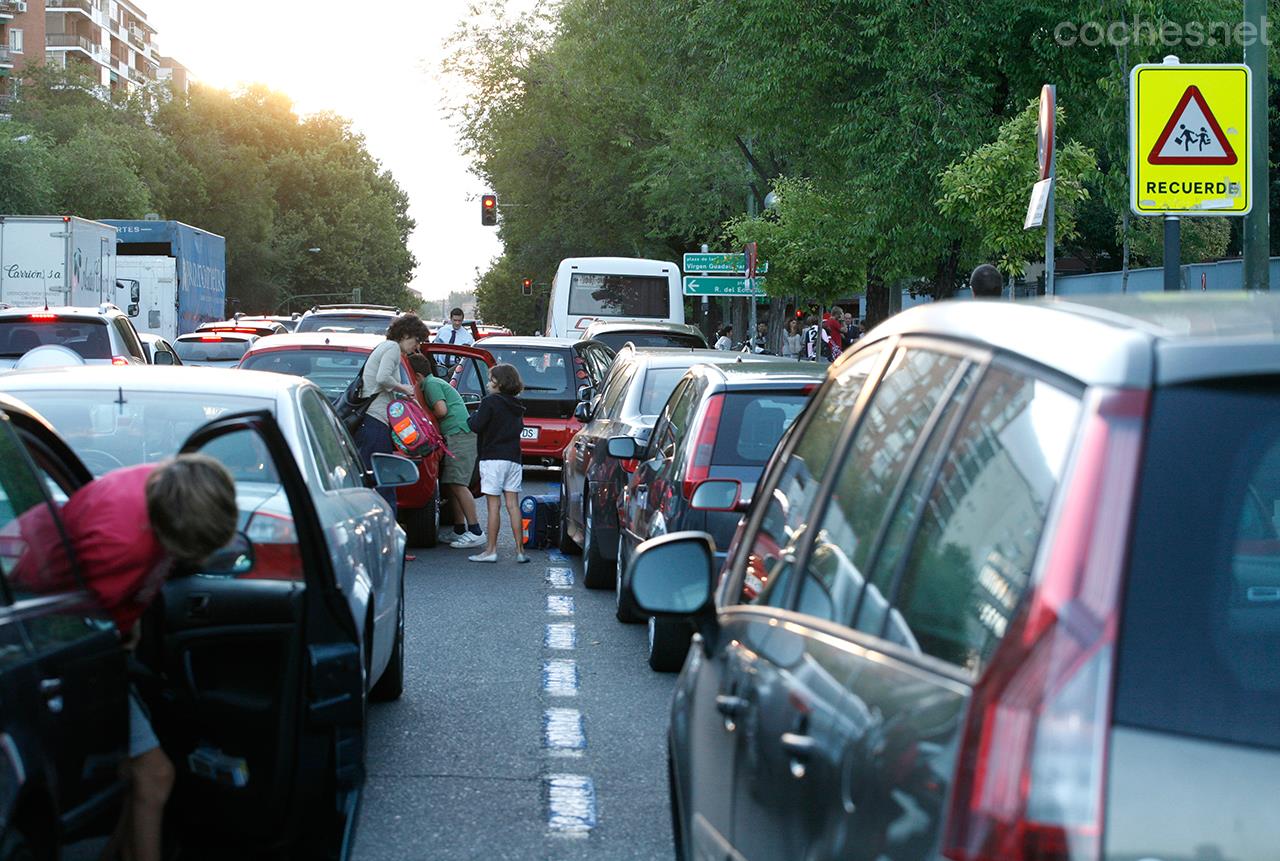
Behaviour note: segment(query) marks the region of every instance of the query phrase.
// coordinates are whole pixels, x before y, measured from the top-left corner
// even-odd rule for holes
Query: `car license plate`
[[[524,427],[521,432],[520,437],[523,440],[537,441],[539,437],[539,427]]]

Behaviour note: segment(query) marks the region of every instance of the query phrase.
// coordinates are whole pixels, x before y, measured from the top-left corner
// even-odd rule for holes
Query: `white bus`
[[[555,337],[579,337],[595,321],[631,320],[685,323],[680,267],[676,263],[634,258],[586,257],[562,259],[552,285],[544,334]]]

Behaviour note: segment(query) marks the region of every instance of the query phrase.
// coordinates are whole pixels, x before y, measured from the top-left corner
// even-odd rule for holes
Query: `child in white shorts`
[[[501,521],[501,509],[505,506],[517,551],[516,562],[523,563],[530,561],[523,551],[519,496],[522,484],[522,459],[520,449],[520,434],[523,427],[524,407],[516,397],[523,391],[523,384],[515,368],[508,364],[499,364],[490,369],[489,389],[491,393],[483,399],[475,414],[469,418],[470,427],[478,436],[478,461],[482,492],[487,497],[488,517],[487,545],[484,552],[468,557],[473,562],[493,563],[497,561],[497,547]]]

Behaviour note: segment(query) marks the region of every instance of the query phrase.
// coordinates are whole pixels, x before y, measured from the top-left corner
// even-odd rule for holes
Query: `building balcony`
[[[94,5],[88,0],[46,0],[46,11],[79,11],[93,18],[95,10]]]
[[[27,0],[0,0],[0,17],[9,17],[27,12]]]
[[[0,45],[0,68],[13,68],[16,59],[7,46]]]
[[[75,34],[59,33],[46,33],[45,49],[54,49],[77,50],[82,51],[95,61],[106,66],[110,66],[111,60],[109,53],[100,45],[83,36]]]

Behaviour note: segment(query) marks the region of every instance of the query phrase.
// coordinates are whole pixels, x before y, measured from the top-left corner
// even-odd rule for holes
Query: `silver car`
[[[82,367],[15,372],[0,377],[0,390],[26,403],[48,420],[95,477],[121,467],[157,461],[176,454],[195,429],[223,416],[264,410],[274,417],[296,461],[322,529],[331,566],[359,633],[369,693],[373,699],[396,699],[403,684],[403,581],[406,539],[389,506],[374,489],[353,442],[319,389],[305,379],[272,373],[211,369],[194,376],[180,368]],[[303,580],[302,559],[292,518],[276,472],[258,441],[243,435],[224,438],[206,452],[225,463],[236,479],[241,509],[241,528],[255,548],[254,580]]]
[[[145,349],[130,319],[114,305],[105,304],[95,307],[11,308],[0,310],[0,368],[13,368],[23,357],[35,350],[61,353],[61,364],[115,365],[148,364]]]

